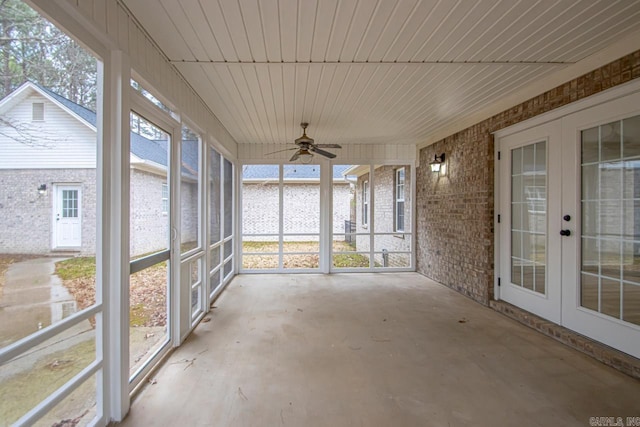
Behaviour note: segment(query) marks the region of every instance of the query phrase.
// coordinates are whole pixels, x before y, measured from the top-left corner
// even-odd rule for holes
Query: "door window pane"
[[[616,318],[638,324],[637,306],[638,300],[637,285],[640,281],[640,171],[640,115],[601,125],[581,132],[582,164],[582,214],[581,281],[580,286],[582,306]],[[599,156],[596,160],[594,147],[598,147]]]
[[[623,283],[623,304],[624,302],[623,320],[639,325],[640,325],[640,284]]]
[[[512,150],[511,155],[511,185],[512,191],[511,214],[511,283],[539,293],[546,293],[546,239],[547,203],[546,142],[539,142]]]

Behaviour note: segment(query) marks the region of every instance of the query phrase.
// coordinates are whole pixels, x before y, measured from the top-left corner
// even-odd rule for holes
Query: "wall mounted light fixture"
[[[47,185],[45,184],[41,184],[37,189],[39,194],[42,195],[46,195],[47,193]]]
[[[441,155],[435,155],[434,160],[434,161],[430,163],[432,173],[433,172],[440,172],[442,167],[444,167],[445,155],[443,152]]]

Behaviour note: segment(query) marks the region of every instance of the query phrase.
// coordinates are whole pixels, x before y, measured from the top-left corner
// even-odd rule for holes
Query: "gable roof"
[[[91,110],[73,102],[66,98],[37,83],[33,83],[33,85],[40,89],[43,92],[48,95],[69,110],[96,128],[96,113]]]

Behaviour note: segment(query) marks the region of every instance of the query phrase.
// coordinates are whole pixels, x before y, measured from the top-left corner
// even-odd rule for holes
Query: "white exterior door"
[[[497,293],[498,297],[542,317],[636,357],[640,357],[640,92],[570,113],[543,124],[501,137],[497,141],[501,156],[498,179],[500,199],[499,204],[499,268],[500,286]]]
[[[500,209],[501,284],[500,298],[556,323],[561,323],[561,248],[562,242],[559,230],[561,226],[560,188],[556,183],[561,179],[560,148],[560,122],[556,121],[500,139],[501,167],[500,186],[503,190]]]
[[[81,187],[77,185],[56,185],[54,199],[54,248],[73,248],[81,246],[81,231],[82,227],[81,220]]]

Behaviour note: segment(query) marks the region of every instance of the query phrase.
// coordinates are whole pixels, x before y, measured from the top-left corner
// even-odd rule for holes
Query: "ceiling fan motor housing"
[[[305,134],[303,134],[303,135],[295,140],[295,143],[298,145],[305,144],[307,145],[312,144],[314,143],[314,139],[310,138]]]

